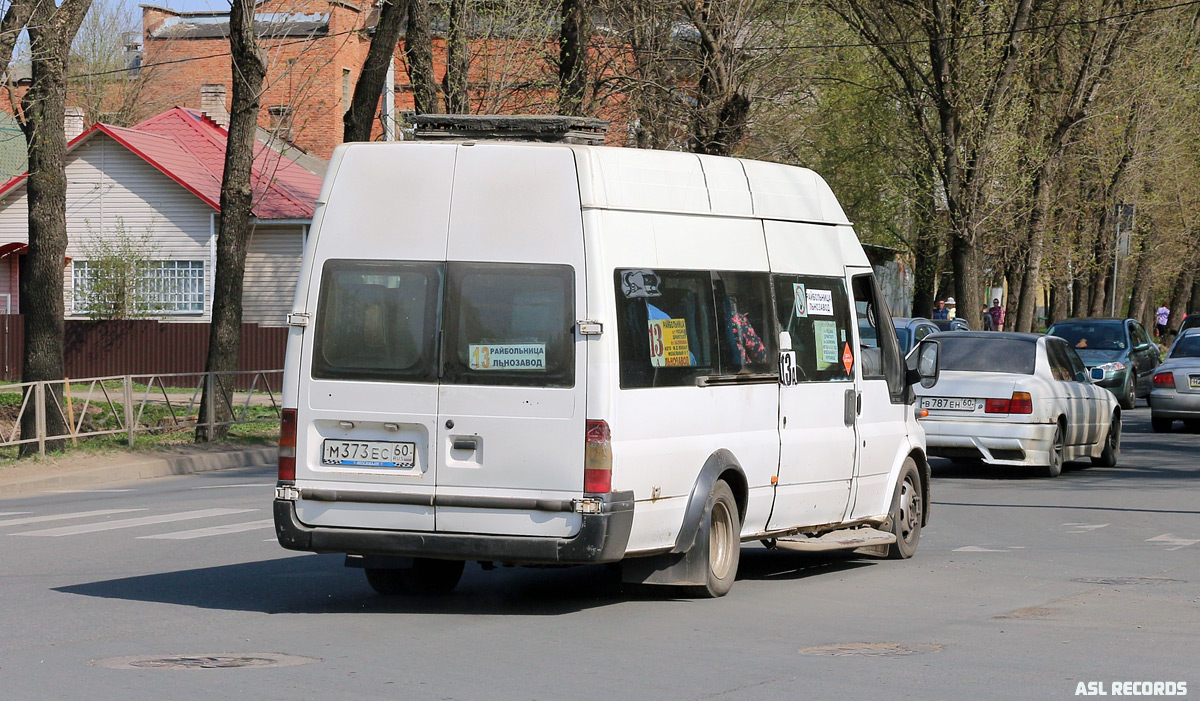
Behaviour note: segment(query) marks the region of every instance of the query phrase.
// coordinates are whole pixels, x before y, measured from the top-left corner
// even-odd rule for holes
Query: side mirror
[[[1101,381],[1105,378],[1105,371],[1098,367],[1094,367],[1090,369],[1090,377],[1093,383]]]
[[[1142,351],[1146,350],[1150,348],[1150,344],[1145,343],[1141,343],[1134,346],[1133,350],[1138,351]]]
[[[908,369],[906,379],[910,385],[919,383],[922,387],[927,389],[936,385],[940,374],[939,359],[939,345],[937,341],[931,340],[923,340],[917,347],[915,354],[915,368]]]

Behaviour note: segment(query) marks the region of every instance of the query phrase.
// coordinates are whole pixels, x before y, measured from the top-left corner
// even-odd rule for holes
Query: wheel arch
[[[927,525],[932,502],[930,497],[931,485],[931,468],[926,455],[924,451],[919,448],[914,447],[910,452],[907,457],[912,458],[917,465],[918,473],[921,480],[921,486],[924,499],[922,518],[922,526]]]
[[[684,518],[672,553],[688,552],[693,546],[703,518],[705,507],[714,485],[719,480],[725,480],[734,493],[741,521],[745,521],[748,504],[748,481],[739,461],[729,450],[722,448],[713,452],[705,462],[695,480],[684,514]]]

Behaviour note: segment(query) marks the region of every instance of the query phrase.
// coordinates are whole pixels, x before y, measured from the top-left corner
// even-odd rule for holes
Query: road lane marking
[[[1007,549],[990,549],[977,546],[967,546],[954,549],[954,552],[1011,552]]]
[[[97,489],[95,490],[53,490],[52,493],[57,494],[93,494],[116,493],[123,493],[136,491],[133,489]]]
[[[119,520],[115,521],[30,531],[9,534],[20,536],[32,536],[55,537],[84,534],[112,530],[203,518],[221,516],[256,511],[256,509],[229,509],[215,508],[202,510]]]
[[[1187,539],[1178,537],[1171,533],[1167,533],[1149,539],[1145,542],[1160,542],[1173,547],[1167,547],[1166,550],[1177,550],[1194,544],[1200,541],[1200,540]]]
[[[9,516],[13,516],[26,514],[31,512],[0,512],[0,517]]]
[[[141,539],[164,539],[181,540],[221,535],[256,530],[274,526],[274,519],[265,519],[256,521],[168,533],[137,537]]]
[[[1061,524],[1067,528],[1073,529],[1067,532],[1074,534],[1091,532],[1111,525],[1107,523],[1101,524],[1073,523]]]
[[[140,511],[145,511],[145,508],[131,508],[129,509],[108,509],[52,515],[28,517],[4,520],[0,520],[0,526],[20,525],[53,521],[110,515]]]
[[[273,487],[277,485],[274,483],[255,483],[253,484],[240,484],[218,485],[210,485],[193,487],[190,489],[197,490],[217,489],[234,488],[257,487]]]

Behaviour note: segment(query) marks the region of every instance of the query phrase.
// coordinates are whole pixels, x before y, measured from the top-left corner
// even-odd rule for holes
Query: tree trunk
[[[981,314],[984,307],[979,267],[976,250],[968,239],[956,233],[951,240],[951,260],[954,276],[956,304],[958,315],[967,318],[973,327],[979,326],[982,322]]]
[[[1072,280],[1071,301],[1067,316],[1074,317],[1086,315],[1089,308],[1090,300],[1088,293],[1089,287],[1086,275],[1076,272]]]
[[[936,301],[940,251],[942,220],[937,211],[935,197],[935,176],[930,165],[925,162],[914,169],[917,189],[914,204],[913,223],[913,236],[915,240],[912,250],[914,260],[913,273],[914,284],[912,316],[931,316]],[[964,307],[958,307],[965,315],[968,310]]]
[[[64,0],[61,6],[50,3],[38,3],[29,16],[28,28],[33,82],[22,100],[23,126],[28,148],[29,176],[27,182],[28,214],[28,247],[19,282],[20,307],[25,320],[22,382],[62,380],[64,376],[64,262],[68,240],[66,224],[65,121],[66,75],[70,45],[92,0]],[[65,435],[67,426],[58,407],[62,400],[60,387],[47,387],[44,417],[47,435]],[[21,418],[21,438],[35,437],[38,416],[29,408]],[[21,444],[19,455],[26,455],[38,451],[38,445]],[[61,450],[62,440],[46,443],[48,450]]]
[[[1127,318],[1132,318],[1144,322],[1147,314],[1147,308],[1153,304],[1153,289],[1152,270],[1156,237],[1153,230],[1143,237],[1142,245],[1137,259],[1136,266],[1131,266],[1133,273],[1130,288],[1130,295],[1127,311]]]
[[[1068,289],[1065,281],[1052,281],[1050,288],[1050,301],[1046,321],[1047,327],[1060,320],[1069,318],[1071,313],[1069,307],[1071,300],[1071,293]]]
[[[1190,296],[1190,300],[1187,307],[1187,313],[1200,312],[1200,278],[1199,280],[1194,281]]]
[[[1184,264],[1180,271],[1173,286],[1169,304],[1170,313],[1168,323],[1168,329],[1177,331],[1188,311],[1189,296],[1195,283],[1196,261],[1194,259]]]
[[[242,297],[246,250],[252,230],[252,191],[251,174],[262,86],[266,73],[266,56],[257,43],[253,26],[254,0],[233,0],[230,16],[230,35],[233,89],[220,202],[221,208],[220,228],[217,240],[210,338],[205,372],[228,373],[238,370],[242,308]],[[200,417],[208,416],[208,404],[212,402],[218,422],[231,420],[233,380],[218,374],[213,386],[217,396],[211,396],[207,387],[202,397]],[[228,435],[228,426],[214,427],[211,434],[202,426],[197,429],[197,441]]]
[[[343,116],[344,124],[343,142],[369,141],[376,112],[389,70],[392,64],[406,7],[405,0],[384,0],[371,42],[359,76],[349,108]]]
[[[1032,188],[1032,209],[1029,216],[1029,246],[1026,257],[1027,263],[1024,268],[1020,291],[1020,304],[1013,330],[1021,332],[1032,332],[1037,321],[1036,310],[1041,290],[1041,267],[1045,237],[1045,225],[1050,206],[1050,181],[1052,164],[1050,159],[1046,159],[1035,176]],[[1061,149],[1057,148],[1054,152],[1055,157]]]
[[[695,112],[689,150],[695,153],[725,156],[730,156],[745,136],[748,125],[751,99],[737,83],[733,70],[732,49],[725,41],[726,28],[722,24],[712,0],[681,0],[681,8],[698,31],[698,45],[699,79],[697,85]]]
[[[579,116],[585,115],[584,105],[587,83],[588,18],[587,7],[588,0],[561,0],[561,21],[559,37],[559,110],[561,114]]]
[[[8,84],[7,68],[20,34],[25,27],[34,10],[36,0],[15,0],[9,4],[0,22],[0,57],[3,57],[3,83]]]
[[[436,80],[433,67],[431,21],[429,0],[408,0],[408,18],[405,33],[404,50],[409,78],[413,90],[414,110],[417,114],[437,113],[439,109]]]
[[[468,86],[470,61],[469,48],[469,20],[466,0],[449,0],[449,20],[446,43],[447,49],[447,68],[443,83],[443,88],[446,105],[446,112],[452,114],[466,114],[470,113]]]

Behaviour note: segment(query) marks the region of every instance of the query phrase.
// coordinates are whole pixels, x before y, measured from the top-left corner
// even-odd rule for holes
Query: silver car
[[[1154,432],[1169,432],[1175,420],[1182,420],[1189,430],[1200,430],[1200,328],[1190,328],[1181,333],[1172,346],[1165,361],[1156,368],[1149,400]]]

